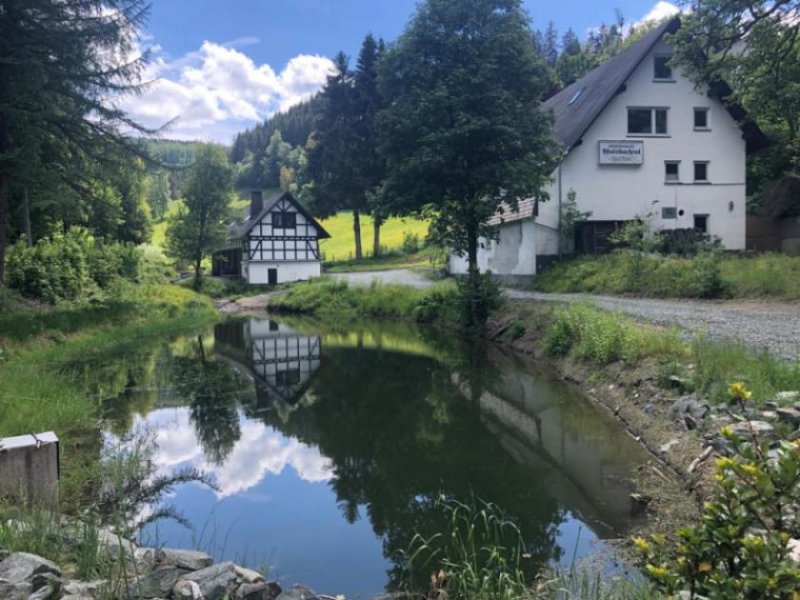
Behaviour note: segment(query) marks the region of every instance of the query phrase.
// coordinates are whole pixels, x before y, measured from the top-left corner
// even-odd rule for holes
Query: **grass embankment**
[[[413,320],[421,322],[437,321],[451,323],[457,322],[459,315],[459,303],[456,285],[451,281],[443,282],[426,289],[421,289],[403,285],[384,285],[376,282],[367,287],[351,286],[346,282],[323,278],[293,286],[285,293],[271,299],[268,308],[271,312],[310,315],[332,322],[344,322],[366,318],[383,318]]]
[[[353,260],[355,249],[352,212],[348,211],[342,211],[332,217],[320,220],[321,224],[332,237],[322,241],[320,245],[323,256],[323,262],[330,263]],[[428,234],[429,222],[408,217],[404,218],[395,217],[386,220],[381,228],[381,246],[385,251],[390,252],[402,249],[407,236],[416,236],[417,242],[422,243]],[[371,256],[373,245],[373,219],[367,215],[360,216],[363,249],[365,256]]]
[[[665,387],[680,386],[682,392],[693,392],[714,402],[721,402],[727,399],[729,385],[735,381],[743,381],[751,391],[756,402],[773,400],[777,392],[800,389],[800,363],[782,361],[765,351],[757,352],[741,344],[712,342],[699,335],[688,341],[675,329],[645,325],[619,313],[606,312],[586,304],[575,304],[551,309],[539,316],[534,327],[540,327],[542,351],[553,358],[567,358],[600,367],[618,363],[630,368],[638,367],[647,362],[655,366],[658,383]]]
[[[646,254],[639,256],[627,251],[619,251],[607,255],[581,257],[558,264],[537,277],[534,284],[536,289],[548,292],[576,293],[625,294],[650,297],[674,297],[763,298],[790,300],[800,299],[800,257],[777,254],[765,254],[754,256],[720,256],[702,255],[692,258]]]
[[[99,421],[102,399],[90,396],[82,382],[64,368],[67,364],[128,352],[142,339],[190,330],[215,320],[216,313],[210,301],[186,289],[171,285],[154,284],[137,286],[126,285],[104,302],[90,305],[67,305],[50,307],[5,303],[0,325],[0,437],[54,430],[61,440],[62,474],[60,489],[62,507],[67,511],[79,509],[85,491],[95,485],[97,459],[100,443]]]

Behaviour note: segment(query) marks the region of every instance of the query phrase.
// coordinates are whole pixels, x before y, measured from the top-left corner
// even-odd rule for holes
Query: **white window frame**
[[[710,114],[710,107],[693,107],[692,122],[694,131],[711,131]],[[706,123],[705,127],[698,127],[695,121],[695,117],[698,112],[704,112],[706,117]]]
[[[680,183],[680,160],[665,160],[664,165],[665,170],[664,173],[665,183],[669,184],[673,184]],[[674,179],[670,178],[667,172],[667,167],[670,165],[675,165],[677,169],[677,172]]]
[[[710,183],[709,168],[710,161],[693,161],[693,170],[692,174],[694,183],[706,184]],[[701,164],[705,165],[705,171],[706,179],[696,179],[696,167]]]
[[[639,106],[628,106],[626,112],[626,121],[627,137],[669,137],[669,107]],[[651,133],[634,133],[629,130],[630,123],[629,110],[650,110],[650,117]],[[666,131],[662,133],[656,133],[656,117],[657,111],[664,111],[666,123]]]
[[[671,65],[667,65],[670,71],[669,77],[665,78],[657,76],[656,71],[656,61],[661,58],[665,58],[667,63],[672,59],[673,55],[669,54],[655,54],[653,58],[653,81],[661,83],[675,83],[674,71],[674,67]]]

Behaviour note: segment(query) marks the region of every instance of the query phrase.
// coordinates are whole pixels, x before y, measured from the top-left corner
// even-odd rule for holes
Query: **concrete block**
[[[58,482],[60,473],[59,440],[53,431],[39,434],[31,434],[7,438],[0,438],[0,498],[11,497],[41,504],[49,508],[56,508],[58,501]]]

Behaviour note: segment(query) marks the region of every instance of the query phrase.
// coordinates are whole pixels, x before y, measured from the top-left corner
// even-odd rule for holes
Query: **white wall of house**
[[[606,221],[628,220],[653,213],[652,227],[656,230],[694,227],[694,215],[708,215],[708,233],[720,237],[726,249],[745,249],[745,143],[740,128],[720,102],[707,96],[704,89],[698,89],[674,67],[672,82],[654,81],[654,56],[672,53],[670,47],[662,40],[629,78],[626,89],[612,100],[583,137],[583,143],[572,149],[561,165],[561,198],[565,200],[569,189],[575,189],[579,210],[592,212],[591,220]],[[643,165],[599,165],[599,144],[600,140],[643,141]],[[667,134],[652,136],[628,134],[628,107],[667,108]],[[541,204],[537,222],[546,227],[557,228],[558,218],[559,179],[557,170],[549,189],[551,200]],[[708,108],[708,130],[694,130],[694,108]],[[708,183],[695,183],[694,178],[694,161],[707,161]],[[679,161],[679,182],[666,182],[665,165],[666,161]],[[662,219],[662,207],[674,207],[679,216],[675,219]]]
[[[497,275],[529,276],[536,273],[536,256],[535,223],[529,218],[523,220],[511,222],[500,226],[500,241],[492,241],[481,238],[478,256],[478,264],[481,272],[490,271]],[[466,274],[468,270],[468,264],[466,255],[461,257],[451,253],[449,261],[449,273],[457,275]]]
[[[250,261],[242,264],[243,276],[249,284],[269,284],[269,269],[277,269],[277,283],[284,283],[296,281],[304,281],[321,276],[321,265],[319,261],[293,261],[259,262]]]

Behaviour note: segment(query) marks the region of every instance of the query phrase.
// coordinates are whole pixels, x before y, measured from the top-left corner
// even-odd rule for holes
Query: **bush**
[[[65,233],[42,239],[31,247],[21,240],[9,248],[7,259],[7,285],[26,297],[51,303],[74,300],[87,297],[99,289],[105,289],[118,279],[138,281],[142,265],[142,254],[134,245],[96,240],[85,228],[73,227]]]
[[[420,244],[420,240],[419,236],[415,233],[406,232],[404,234],[402,246],[402,252],[405,254],[413,254],[419,251],[421,247]]]
[[[795,515],[798,500],[797,490],[800,485],[800,455],[797,444],[783,441],[773,448],[755,436],[745,441],[723,430],[735,453],[733,458],[722,458],[717,461],[715,494],[705,503],[703,518],[698,524],[680,529],[676,557],[666,549],[666,540],[661,536],[653,536],[649,541],[639,538],[634,541],[640,553],[645,571],[669,595],[682,591],[689,592],[689,598],[706,598],[710,600],[726,600],[732,598],[780,599],[797,597],[797,591],[800,587],[800,567],[791,558],[790,539],[800,536],[800,527]]]

